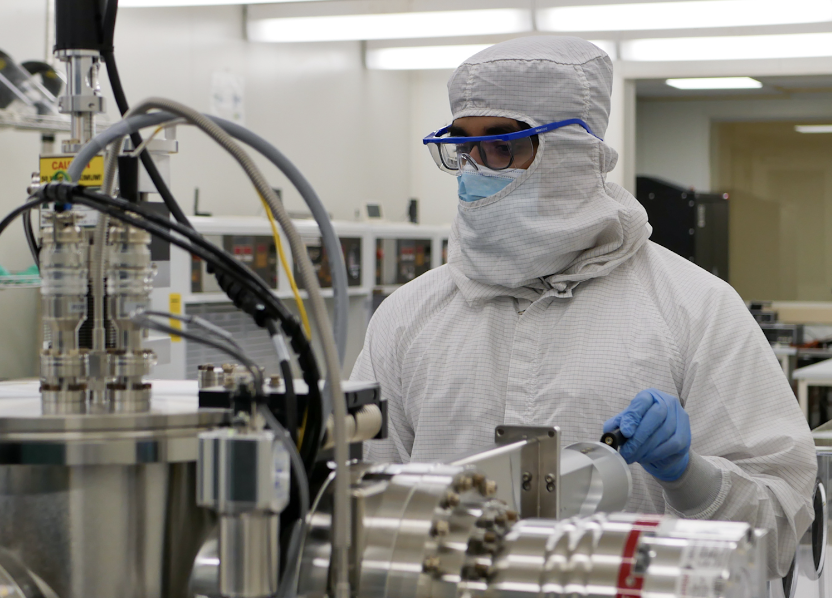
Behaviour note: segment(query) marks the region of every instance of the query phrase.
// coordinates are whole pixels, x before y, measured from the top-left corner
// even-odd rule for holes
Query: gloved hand
[[[646,471],[659,480],[668,482],[676,480],[683,474],[688,465],[691,436],[689,418],[680,403],[678,398],[655,389],[648,389],[637,394],[625,410],[604,423],[603,429],[604,433],[619,428],[623,436],[629,440],[618,450],[627,463],[640,463]]]

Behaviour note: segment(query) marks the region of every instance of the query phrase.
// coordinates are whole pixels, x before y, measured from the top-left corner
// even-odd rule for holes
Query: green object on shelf
[[[39,276],[39,270],[37,266],[33,264],[33,265],[26,269],[18,273],[21,275],[30,276]]]
[[[9,276],[10,274],[11,273],[7,270],[1,265],[0,266],[0,277]]]

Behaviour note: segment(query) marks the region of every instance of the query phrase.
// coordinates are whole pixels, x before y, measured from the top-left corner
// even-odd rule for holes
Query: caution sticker
[[[73,156],[40,157],[40,180],[41,184],[51,182],[70,181],[67,171],[73,159]],[[78,182],[83,186],[98,187],[102,186],[104,173],[104,157],[99,155],[94,157],[85,169]]]

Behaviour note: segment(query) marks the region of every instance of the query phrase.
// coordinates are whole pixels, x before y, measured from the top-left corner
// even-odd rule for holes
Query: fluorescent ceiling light
[[[815,134],[822,133],[832,133],[832,125],[828,124],[823,125],[799,125],[795,126],[795,130],[799,133]]]
[[[378,48],[367,49],[365,61],[368,69],[383,70],[413,70],[454,69],[471,56],[491,46],[491,44],[475,44],[470,45],[452,45]],[[606,41],[593,41],[592,43],[610,53],[614,48],[614,43]]]
[[[400,47],[368,49],[366,53],[366,64],[369,69],[386,70],[417,70],[440,69],[454,69],[466,59],[490,46],[489,44],[478,44],[476,45],[426,46],[416,47]]]
[[[306,42],[419,38],[515,33],[529,31],[531,27],[531,12],[524,9],[490,9],[480,10],[350,15],[282,18],[270,18],[248,22],[249,40],[265,42]]]
[[[697,0],[693,1],[664,2],[558,7],[538,10],[537,21],[539,29],[549,31],[610,31],[733,27],[823,22],[832,20],[832,2],[827,0],[741,0]]]
[[[621,42],[621,59],[633,61],[693,61],[794,58],[832,56],[832,33],[808,33],[775,35],[673,38],[639,39]]]
[[[258,4],[309,1],[321,1],[319,0],[119,0],[119,8],[126,8],[137,7],[141,8],[154,7],[171,7],[194,6],[236,5],[247,4]]]
[[[760,82],[750,77],[718,77],[716,78],[687,78],[667,79],[666,84],[677,89],[690,90],[738,89],[759,89],[764,85]]]

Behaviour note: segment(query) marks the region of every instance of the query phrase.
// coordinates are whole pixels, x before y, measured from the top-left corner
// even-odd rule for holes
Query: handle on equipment
[[[601,442],[618,451],[622,445],[628,440],[621,432],[619,428],[616,428],[610,432],[604,433],[601,438]]]

